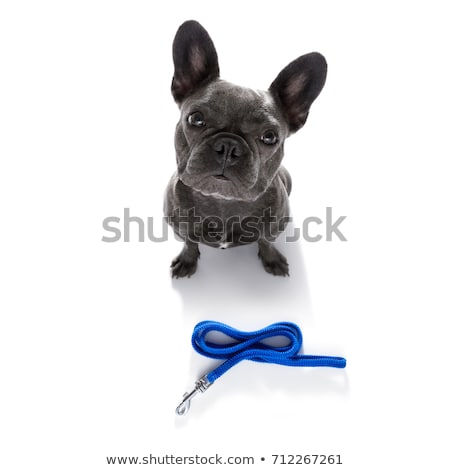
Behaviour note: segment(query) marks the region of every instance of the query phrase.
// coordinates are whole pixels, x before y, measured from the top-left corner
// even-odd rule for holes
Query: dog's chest
[[[181,238],[216,247],[225,248],[254,242],[262,238],[273,239],[284,230],[289,214],[287,193],[282,185],[275,185],[267,191],[263,197],[255,201],[238,201],[202,195],[198,192],[190,190],[183,185],[177,185],[175,203],[172,209],[175,216],[170,223]]]

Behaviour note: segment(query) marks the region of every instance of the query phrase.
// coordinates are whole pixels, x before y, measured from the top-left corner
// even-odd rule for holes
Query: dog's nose
[[[237,163],[240,157],[242,157],[245,151],[241,143],[236,139],[232,137],[225,136],[217,139],[213,144],[213,148],[216,153],[216,157],[220,163],[222,163],[227,166],[231,166]]]

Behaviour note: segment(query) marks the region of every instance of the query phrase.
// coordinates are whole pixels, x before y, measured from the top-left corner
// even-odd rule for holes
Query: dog
[[[182,113],[175,132],[177,170],[170,180],[165,193],[164,204],[165,219],[184,243],[183,251],[172,261],[171,270],[173,278],[189,277],[195,273],[200,253],[198,243],[224,248],[255,242],[259,243],[258,255],[265,270],[274,275],[285,276],[289,274],[288,261],[271,243],[285,228],[289,219],[288,197],[291,190],[291,177],[281,163],[284,154],[283,145],[286,138],[300,129],[306,122],[311,105],[323,88],[327,73],[327,64],[324,57],[316,52],[300,56],[281,71],[266,91],[259,91],[235,85],[219,78],[219,65],[216,49],[208,33],[198,22],[191,20],[182,24],[176,33],[173,44],[174,73],[171,86],[172,94]]]

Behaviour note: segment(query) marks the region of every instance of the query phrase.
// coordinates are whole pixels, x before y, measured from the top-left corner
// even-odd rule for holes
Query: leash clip
[[[204,393],[213,383],[208,380],[207,375],[205,375],[195,382],[195,387],[190,393],[186,393],[183,395],[183,399],[179,406],[176,409],[176,414],[180,416],[186,415],[190,408],[190,403],[192,398],[200,392]]]

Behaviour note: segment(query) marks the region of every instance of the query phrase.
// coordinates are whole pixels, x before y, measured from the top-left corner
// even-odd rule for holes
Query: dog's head
[[[186,21],[179,29],[173,42],[173,57],[175,69],[172,84],[172,94],[181,111],[181,117],[176,129],[175,142],[179,177],[184,184],[204,194],[227,199],[251,201],[256,199],[268,188],[276,174],[283,156],[283,145],[286,138],[305,124],[311,104],[319,94],[325,82],[327,67],[324,57],[316,52],[299,57],[282,70],[267,91],[257,91],[232,84],[219,78],[218,58],[213,42],[205,29],[196,21]]]

